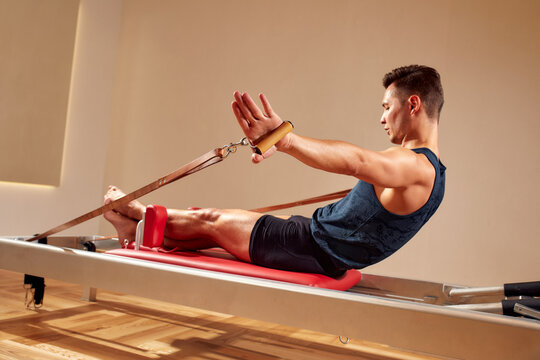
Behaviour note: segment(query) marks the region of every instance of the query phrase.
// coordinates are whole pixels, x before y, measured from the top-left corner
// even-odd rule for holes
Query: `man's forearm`
[[[278,148],[279,151],[289,154],[307,165],[314,168],[330,172],[347,175],[357,176],[358,169],[362,166],[362,164],[365,159],[365,150],[352,144],[340,141],[315,139],[302,136],[293,133],[288,135],[289,137],[287,142]]]

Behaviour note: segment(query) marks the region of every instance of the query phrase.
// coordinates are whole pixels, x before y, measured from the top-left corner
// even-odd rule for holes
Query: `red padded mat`
[[[361,277],[361,273],[356,270],[349,270],[344,275],[339,278],[332,278],[321,274],[303,273],[279,270],[267,268],[240,261],[230,255],[222,249],[213,249],[192,252],[182,251],[171,252],[167,253],[155,251],[123,249],[118,249],[105,252],[110,254],[158,262],[232,274],[261,278],[336,290],[346,290],[350,288],[360,281]]]

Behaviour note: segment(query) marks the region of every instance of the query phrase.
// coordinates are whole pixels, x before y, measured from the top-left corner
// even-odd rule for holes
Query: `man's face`
[[[396,89],[392,83],[386,90],[383,97],[382,104],[384,110],[380,122],[384,125],[384,129],[387,133],[391,142],[400,145],[405,137],[408,123],[408,112],[407,101],[402,101],[396,94]]]

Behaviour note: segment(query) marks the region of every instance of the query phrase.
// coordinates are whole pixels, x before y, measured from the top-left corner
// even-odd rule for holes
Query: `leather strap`
[[[263,213],[295,207],[305,205],[327,201],[333,200],[345,197],[352,189],[345,190],[328,194],[319,196],[287,203],[270,206],[254,209],[250,211],[256,212]]]
[[[184,177],[190,175],[207,167],[222,161],[226,156],[224,148],[216,148],[171,173],[152,182],[118,199],[87,213],[26,240],[27,241],[34,241],[51,235],[67,229],[91,219],[103,214],[103,213],[117,208],[143,196],[157,189]]]
[[[220,162],[232,152],[236,152],[236,146],[240,145],[244,145],[244,138],[241,142],[220,148],[217,148],[201,156],[171,173],[148,184],[116,200],[102,206],[96,209],[26,240],[27,241],[34,241],[55,234],[103,214],[105,212],[115,209],[179,179],[192,174],[214,164]],[[276,205],[250,210],[254,212],[267,212],[326,201],[337,199],[346,196],[351,189],[329,194],[283,204]],[[274,143],[293,129],[291,122],[283,124],[272,132],[278,134],[272,137]]]
[[[160,178],[145,186],[116,200],[111,202],[83,215],[31,238],[25,241],[32,241],[40,239],[67,229],[100,215],[107,211],[115,209],[172,182],[201,170],[216,163],[221,161],[231,153],[236,152],[237,147],[250,144],[245,137],[239,143],[232,143],[221,148],[217,148],[203,155],[164,177]],[[265,149],[270,147],[292,130],[292,123],[288,122],[282,124],[278,127],[269,133],[265,142]]]

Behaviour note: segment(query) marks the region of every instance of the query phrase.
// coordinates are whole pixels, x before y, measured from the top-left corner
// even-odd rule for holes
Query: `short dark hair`
[[[404,98],[413,95],[418,95],[424,103],[427,115],[431,117],[435,116],[439,117],[444,101],[444,95],[439,73],[433,68],[421,65],[410,65],[397,68],[386,74],[383,79],[383,85],[386,89],[393,83],[398,92],[397,96]]]

